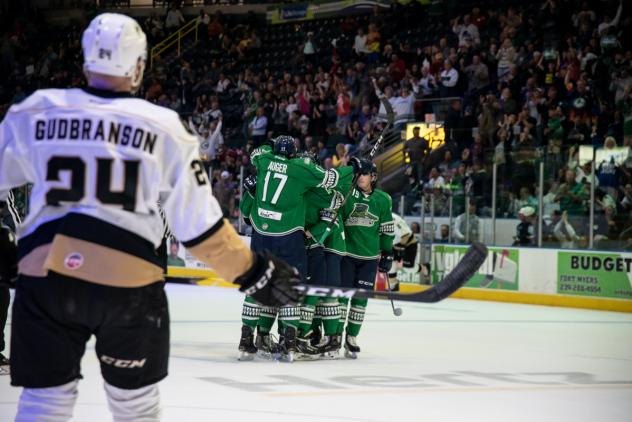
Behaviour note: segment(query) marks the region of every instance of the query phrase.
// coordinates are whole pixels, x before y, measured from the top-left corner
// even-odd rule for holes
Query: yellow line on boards
[[[484,289],[464,287],[460,289],[450,297],[455,298],[515,303],[565,307],[589,309],[632,313],[632,301],[620,299],[578,296],[555,294],[528,293],[522,292]],[[422,291],[432,287],[425,285],[408,284],[402,283],[400,286],[400,291],[406,293],[410,293]]]

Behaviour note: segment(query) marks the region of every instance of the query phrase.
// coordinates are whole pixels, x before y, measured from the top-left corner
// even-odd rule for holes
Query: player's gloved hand
[[[251,269],[235,280],[236,284],[240,285],[240,291],[250,296],[256,301],[264,306],[276,307],[288,304],[298,304],[302,298],[302,294],[296,288],[300,282],[300,278],[297,270],[283,261],[277,258],[268,252],[258,253],[254,253],[255,261]]]
[[[17,244],[15,235],[13,233],[8,227],[0,225],[0,285],[6,285],[13,286],[17,278],[17,267],[18,269],[17,260]]]
[[[393,246],[393,257],[394,261],[401,261],[404,257],[404,247],[398,244],[394,245]]]
[[[387,273],[390,271],[393,261],[393,253],[391,252],[382,251],[380,259],[378,265],[378,271],[380,272]]]
[[[250,193],[251,196],[256,197],[256,186],[257,180],[255,175],[250,175],[245,178],[243,182],[243,186],[246,191]]]
[[[371,161],[363,159],[356,157],[351,157],[349,160],[349,164],[353,167],[353,171],[354,175],[369,174],[372,168]]]

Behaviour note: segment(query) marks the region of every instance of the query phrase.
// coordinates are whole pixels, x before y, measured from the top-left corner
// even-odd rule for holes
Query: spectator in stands
[[[150,39],[154,40],[161,39],[165,37],[164,24],[163,20],[159,18],[155,12],[152,12],[145,22],[145,28],[150,37]]]
[[[220,178],[213,185],[213,194],[217,199],[225,218],[230,218],[234,216],[235,208],[235,198],[237,191],[236,183],[232,181],[233,176],[229,171],[225,170],[220,173]]]
[[[336,114],[337,118],[336,122],[336,126],[338,130],[338,133],[344,133],[345,130],[350,121],[351,115],[351,100],[348,92],[342,84],[342,83],[339,79],[336,81],[340,81],[337,90],[338,92],[336,106]]]
[[[450,240],[449,225],[445,224],[440,225],[440,230],[439,237],[434,239],[435,244],[436,243],[450,243]]]
[[[445,180],[436,167],[433,167],[430,172],[428,179],[425,185],[428,188],[438,190],[442,189],[445,185]]]
[[[632,184],[628,183],[629,184],[626,184],[622,190],[622,194],[620,195],[621,199],[619,202],[621,209],[626,212],[632,211]]]
[[[605,160],[598,164],[596,172],[600,188],[605,190],[612,197],[616,198],[618,194],[620,185],[621,171],[613,155],[607,160]],[[616,147],[616,140],[610,136],[604,140],[604,149],[612,149]]]
[[[536,212],[538,208],[538,200],[532,195],[530,187],[524,186],[520,188],[520,189],[518,198],[514,198],[509,208],[509,211],[512,215],[519,216],[519,212],[526,207],[530,207]]]
[[[332,158],[332,164],[335,169],[341,166],[346,166],[348,162],[349,158],[349,154],[347,149],[344,144],[338,143],[335,148],[335,152]]]
[[[365,57],[370,51],[367,47],[367,36],[364,32],[364,29],[360,26],[357,31],[357,35],[355,37],[354,42],[353,49],[357,56],[361,57]]]
[[[390,96],[389,101],[391,104],[395,113],[395,120],[394,122],[396,129],[403,129],[406,123],[414,120],[414,108],[415,98],[408,86],[403,86],[400,90],[398,96]],[[385,89],[389,90],[390,86]]]
[[[568,213],[567,211],[562,211],[562,215],[561,218],[555,226],[554,231],[554,235],[556,239],[560,242],[560,248],[573,249],[577,247],[581,239],[572,224],[570,223]]]
[[[376,63],[379,59],[381,35],[375,23],[369,24],[366,44],[369,52],[367,58],[369,65]]]
[[[438,87],[435,77],[431,74],[428,66],[423,66],[421,70],[421,77],[417,80],[413,78],[410,79],[409,82],[415,94],[424,97],[432,97],[437,93]]]
[[[453,232],[456,243],[470,243],[474,241],[479,241],[479,219],[476,214],[477,207],[475,202],[470,202],[469,207],[466,213],[461,214],[455,219]]]
[[[509,115],[513,114],[517,112],[517,103],[512,97],[511,90],[508,88],[504,88],[501,93],[499,104],[500,108],[500,112],[505,115]]]
[[[307,63],[313,63],[315,55],[317,54],[318,50],[316,43],[314,39],[314,33],[310,31],[307,33],[307,37],[300,49],[301,54],[302,53],[304,61]]]
[[[224,32],[224,27],[221,18],[221,12],[217,11],[212,18],[208,26],[208,31],[207,29],[209,39],[213,42],[215,47],[219,46],[218,42],[220,37]]]
[[[560,204],[560,209],[563,215],[567,215],[566,219],[573,232],[581,235],[585,234],[585,230],[587,213],[587,209],[586,202],[589,197],[586,187],[583,183],[577,180],[577,172],[574,170],[567,170],[565,176],[565,182],[559,188],[557,198]]]
[[[452,177],[453,173],[455,173],[458,166],[458,162],[454,161],[452,155],[452,151],[448,149],[444,153],[444,157],[442,162],[438,164],[437,168],[442,176],[447,179]]]
[[[185,23],[185,20],[179,8],[175,2],[174,2],[168,12],[166,16],[165,23],[165,27],[168,32],[173,32]]]
[[[406,64],[403,59],[396,54],[392,54],[391,58],[391,62],[388,68],[389,73],[394,82],[399,82],[403,79],[406,74]]]
[[[510,73],[509,73],[511,65],[515,64],[516,56],[516,52],[514,47],[510,38],[505,38],[502,43],[501,47],[500,47],[495,55],[495,59],[498,61],[497,74],[498,79],[505,82],[509,80]]]
[[[480,60],[480,56],[476,54],[472,56],[472,63],[465,68],[464,71],[468,80],[468,95],[475,98],[482,92],[483,92],[489,87],[490,82],[488,66]]]
[[[462,22],[460,16],[453,20],[453,26],[452,28],[454,33],[457,34],[459,46],[463,46],[470,47],[476,46],[480,44],[480,37],[478,27],[471,22],[470,15],[466,14],[463,18]]]
[[[268,122],[267,118],[264,113],[264,107],[258,107],[256,111],[256,115],[252,120],[249,126],[250,131],[254,144],[255,148],[259,146],[266,140],[267,134],[267,130]]]
[[[444,64],[444,68],[440,74],[440,82],[439,93],[441,97],[449,97],[458,96],[458,91],[457,84],[459,77],[459,73],[453,66],[450,60],[445,59]]]
[[[411,165],[407,165],[403,171],[407,181],[402,188],[400,193],[393,196],[393,203],[399,203],[401,197],[404,197],[404,214],[411,214],[415,203],[420,197],[420,184],[415,171]]]
[[[556,199],[557,195],[558,183],[554,180],[549,181],[545,182],[545,191],[547,192],[543,197],[543,208],[542,213],[544,217],[549,217],[553,215],[555,211],[559,211],[560,207],[559,203]]]
[[[598,34],[603,38],[609,29],[618,26],[622,11],[623,0],[620,0],[618,9],[616,14],[612,20],[610,20],[611,17],[608,13],[604,14],[602,23],[599,24],[597,30]]]

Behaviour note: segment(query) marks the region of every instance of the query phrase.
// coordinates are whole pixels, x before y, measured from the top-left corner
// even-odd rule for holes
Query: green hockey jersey
[[[252,154],[252,161],[257,170],[257,183],[255,205],[251,212],[252,228],[261,234],[276,236],[286,235],[299,230],[304,230],[306,206],[304,195],[309,189],[318,187],[328,189],[332,189],[344,184],[349,184],[352,178],[353,171],[352,167],[343,167],[337,170],[325,170],[306,158],[300,158],[288,159],[260,148]]]
[[[394,228],[391,199],[387,193],[378,189],[367,195],[355,187],[343,209],[343,217],[346,242],[347,255],[358,259],[375,259],[379,257],[381,251],[392,251],[394,235]]]

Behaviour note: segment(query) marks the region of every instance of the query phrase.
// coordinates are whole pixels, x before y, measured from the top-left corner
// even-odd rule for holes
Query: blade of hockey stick
[[[398,308],[395,307],[393,299],[389,299],[392,307],[393,314],[396,316],[401,316],[403,312],[401,308],[397,307]],[[385,276],[388,289],[390,291],[392,290],[388,272],[387,274],[386,272]]]
[[[487,247],[480,243],[473,243],[455,268],[437,284],[424,291],[413,293],[406,293],[386,291],[375,291],[351,288],[307,285],[299,285],[295,287],[306,295],[322,297],[350,298],[388,299],[392,300],[427,303],[436,303],[448,297],[466,283],[479,269],[487,257]],[[166,278],[187,278],[192,281],[205,279],[200,277],[177,277],[168,277]]]

